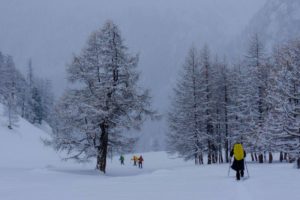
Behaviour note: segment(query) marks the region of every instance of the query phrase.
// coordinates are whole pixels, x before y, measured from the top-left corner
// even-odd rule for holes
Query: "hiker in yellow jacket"
[[[246,156],[246,152],[245,152],[241,143],[236,143],[235,145],[234,143],[233,149],[231,151],[230,155],[231,157],[234,156],[234,160],[232,165],[231,168],[236,171],[236,179],[239,180],[240,180],[240,177],[244,177],[244,171],[245,167],[244,163],[244,159]]]

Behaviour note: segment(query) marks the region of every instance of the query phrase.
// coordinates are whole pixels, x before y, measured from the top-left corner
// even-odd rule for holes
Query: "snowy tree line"
[[[199,50],[195,46],[190,49],[183,65],[177,81],[168,115],[169,130],[168,135],[168,153],[175,153],[186,159],[194,159],[196,164],[203,164],[203,156],[207,154],[208,164],[220,162],[229,162],[229,153],[234,142],[242,142],[252,161],[265,162],[273,162],[273,153],[280,153],[280,161],[285,160],[292,162],[297,160],[300,168],[300,64],[300,40],[291,41],[274,47],[273,53],[269,55],[265,51],[264,46],[257,35],[253,35],[249,43],[248,50],[244,58],[234,64],[229,64],[225,59],[221,59],[216,56],[212,57],[208,47],[206,46]]]
[[[31,59],[28,64],[27,78],[16,68],[12,56],[5,55],[0,52],[0,101],[5,107],[5,114],[8,118],[8,126],[11,130],[16,124],[17,126],[18,116],[20,116],[26,119],[30,122],[34,124],[41,124],[43,120],[49,122],[50,122],[51,118],[52,106],[53,108],[54,97],[52,93],[50,81],[39,78],[34,76]]]
[[[139,129],[148,116],[152,119],[156,118],[156,113],[151,107],[151,98],[148,90],[143,89],[139,83],[139,73],[137,69],[139,59],[138,55],[131,55],[125,45],[119,29],[113,22],[107,21],[103,27],[93,32],[88,39],[86,44],[79,55],[74,56],[71,63],[67,67],[68,80],[75,86],[66,91],[54,108],[55,119],[52,124],[53,130],[52,139],[45,142],[59,151],[66,151],[68,155],[67,159],[74,159],[80,162],[86,162],[96,157],[96,168],[102,172],[106,173],[106,160],[108,155],[114,152],[126,153],[134,147],[136,137],[127,133],[132,129]]]

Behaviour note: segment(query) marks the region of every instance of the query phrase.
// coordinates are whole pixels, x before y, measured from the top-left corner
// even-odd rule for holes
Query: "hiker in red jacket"
[[[138,160],[139,169],[140,168],[142,168],[142,164],[144,160],[143,159],[142,155],[141,154]]]

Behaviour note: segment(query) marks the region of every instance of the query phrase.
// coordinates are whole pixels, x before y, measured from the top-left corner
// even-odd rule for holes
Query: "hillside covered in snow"
[[[236,49],[238,50],[245,49],[249,43],[249,39],[255,34],[257,34],[266,47],[269,52],[272,51],[273,46],[280,44],[289,40],[295,39],[299,39],[300,35],[300,0],[268,0],[265,4],[252,18],[247,25],[238,38],[234,43],[237,44]],[[238,51],[237,54],[242,52]]]
[[[8,119],[3,113],[3,106],[4,105],[0,104],[0,166],[3,168],[20,168],[18,169],[27,168],[41,168],[46,167],[49,165],[57,164],[61,163],[60,157],[56,152],[51,149],[44,146],[42,139],[45,139],[49,137],[47,133],[40,129],[34,126],[19,116],[15,126],[12,130],[8,129],[7,124]]]
[[[7,128],[5,117],[0,114],[0,199],[11,200],[33,199],[51,200],[55,199],[74,200],[81,200],[85,199],[94,200],[98,199],[125,200],[140,199],[151,200],[155,199],[174,200],[180,199],[193,200],[197,198],[209,200],[238,200],[242,199],[249,200],[281,200],[285,198],[293,198],[299,196],[300,192],[298,188],[300,176],[297,170],[293,169],[293,164],[257,164],[247,163],[248,168],[250,177],[240,182],[236,182],[232,169],[228,177],[228,164],[195,166],[193,162],[185,162],[181,159],[174,156],[169,156],[164,152],[149,153],[143,154],[144,160],[144,169],[137,169],[130,160],[133,154],[125,155],[125,165],[121,167],[117,156],[108,161],[108,171],[105,176],[94,169],[94,163],[81,164],[70,162],[61,162],[60,155],[42,144],[40,138],[47,137],[45,132],[20,118],[17,126],[12,131]]]

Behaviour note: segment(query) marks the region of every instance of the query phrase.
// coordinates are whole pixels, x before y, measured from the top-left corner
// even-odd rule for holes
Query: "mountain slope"
[[[45,132],[38,128],[34,126],[25,120],[20,117],[17,123],[17,127],[15,127],[11,130],[7,128],[7,120],[5,116],[3,116],[3,107],[0,103],[0,167],[21,168],[30,168],[45,167],[49,165],[58,164],[62,163],[60,160],[59,155],[52,149],[45,147],[42,142],[41,138],[47,138],[48,136]]]
[[[117,154],[112,160],[108,160],[109,169],[106,175],[101,174],[93,168],[95,163],[84,165],[75,164],[71,162],[63,163],[59,160],[59,156],[51,149],[44,147],[39,137],[47,137],[47,134],[22,119],[18,123],[19,127],[9,130],[5,124],[6,120],[2,113],[2,106],[0,106],[0,199],[11,200],[29,199],[34,200],[50,200],[54,199],[77,200],[87,199],[94,200],[101,198],[115,200],[129,200],[141,198],[147,200],[159,199],[172,200],[182,199],[191,200],[199,198],[214,200],[238,200],[242,199],[271,200],[294,199],[300,195],[299,186],[300,175],[298,170],[292,168],[292,164],[248,164],[251,179],[238,182],[235,181],[234,172],[230,170],[230,177],[227,176],[229,164],[195,166],[193,161],[185,162],[182,159],[168,156],[165,152],[159,152],[143,154],[144,159],[143,170],[132,165],[131,155],[125,155],[125,166],[120,166]]]
[[[300,38],[300,0],[268,0],[264,6],[258,11],[250,21],[248,25],[245,29],[242,34],[241,42],[243,46],[247,45],[248,39],[252,35],[257,33],[261,39],[265,44],[267,50],[271,51],[273,46],[291,39]]]

